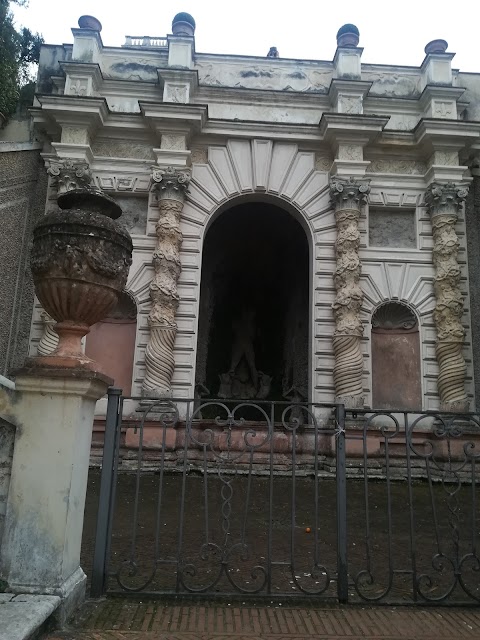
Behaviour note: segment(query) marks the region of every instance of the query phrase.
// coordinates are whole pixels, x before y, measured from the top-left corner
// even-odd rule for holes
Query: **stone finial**
[[[355,25],[347,23],[341,27],[338,31],[336,36],[337,40],[337,47],[357,47],[359,40],[359,30]]]
[[[182,36],[194,36],[196,26],[194,18],[189,14],[185,12],[181,12],[176,14],[172,22],[172,31],[173,35]]]
[[[271,47],[268,52],[267,57],[272,58],[279,58],[279,53],[277,48],[275,47]]]
[[[448,47],[447,41],[440,39],[436,39],[431,41],[425,46],[424,50],[427,55],[437,53],[445,53]]]
[[[102,30],[102,24],[98,19],[93,16],[87,15],[82,15],[78,20],[78,24],[80,28],[98,32],[100,33]]]

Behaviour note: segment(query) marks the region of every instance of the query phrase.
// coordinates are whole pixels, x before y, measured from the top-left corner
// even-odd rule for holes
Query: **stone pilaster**
[[[174,345],[177,329],[175,315],[179,302],[177,284],[181,271],[180,250],[182,242],[182,234],[180,228],[180,218],[190,179],[190,173],[169,167],[165,170],[155,166],[152,172],[153,189],[157,194],[159,205],[159,217],[156,227],[157,241],[153,256],[155,274],[150,287],[152,306],[148,319],[150,330],[150,336],[145,355],[146,372],[142,388],[143,395],[147,397],[168,397],[172,393],[171,384],[174,368]]]
[[[436,354],[439,368],[438,381],[438,390],[441,410],[450,411],[464,411],[468,409],[468,402],[465,390],[466,366],[462,351],[465,333],[462,323],[463,307],[463,300],[459,285],[461,274],[457,259],[459,243],[455,230],[458,213],[462,206],[468,193],[468,188],[451,183],[442,184],[434,183],[429,186],[425,199],[432,219],[433,239],[433,260],[435,268],[434,288],[436,300],[434,315],[437,333]]]
[[[363,374],[363,357],[361,349],[361,340],[363,333],[363,327],[360,316],[363,294],[360,284],[361,265],[359,255],[360,237],[359,226],[360,208],[365,203],[369,190],[368,182],[352,179],[335,179],[331,185],[331,194],[334,205],[337,230],[336,251],[336,265],[335,278],[336,296],[333,308],[336,324],[333,339],[333,347],[335,356],[334,377],[336,402],[343,403],[349,408],[358,408],[363,406],[364,399],[362,378]]]

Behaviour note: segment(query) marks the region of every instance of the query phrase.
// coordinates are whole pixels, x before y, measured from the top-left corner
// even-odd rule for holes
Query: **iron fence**
[[[359,473],[363,494],[355,531],[351,532],[349,548],[357,545],[363,549],[363,562],[354,553],[349,569],[353,594],[365,601],[375,602],[447,604],[480,602],[479,507],[476,493],[479,481],[480,445],[480,420],[474,415],[435,413],[348,411],[346,441],[347,452],[352,445],[361,458]],[[351,507],[351,500],[347,500],[347,508]]]
[[[480,599],[480,572],[477,486],[480,451],[480,424],[476,416],[428,413],[352,411],[341,405],[320,405],[262,401],[184,400],[138,401],[136,416],[124,417],[124,400],[119,390],[111,389],[109,393],[91,593],[94,598],[105,592],[243,597],[322,598],[344,602],[417,603],[478,603]],[[129,436],[128,474],[119,474],[120,438],[127,431]]]

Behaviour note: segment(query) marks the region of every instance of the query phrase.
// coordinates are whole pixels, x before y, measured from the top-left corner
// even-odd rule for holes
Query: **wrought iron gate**
[[[164,400],[138,407],[141,418],[123,418],[125,400],[118,389],[109,390],[91,593],[94,598],[106,592],[165,594],[198,594],[202,596],[301,597],[384,603],[480,603],[479,517],[476,490],[480,452],[480,423],[475,416],[357,411],[346,411],[343,405],[301,405],[279,402]],[[125,473],[119,474],[119,452],[125,438],[130,442],[122,461]]]

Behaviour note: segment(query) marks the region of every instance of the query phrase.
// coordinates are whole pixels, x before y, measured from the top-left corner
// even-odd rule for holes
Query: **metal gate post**
[[[115,463],[117,432],[119,421],[119,409],[122,390],[112,387],[108,388],[108,399],[105,430],[98,510],[90,594],[92,598],[99,598],[104,594],[106,583],[107,551],[109,544],[109,522],[111,515]]]
[[[337,500],[337,596],[340,603],[348,603],[348,576],[347,553],[347,507],[346,484],[346,463],[345,440],[345,405],[337,405],[336,410],[336,478]]]

